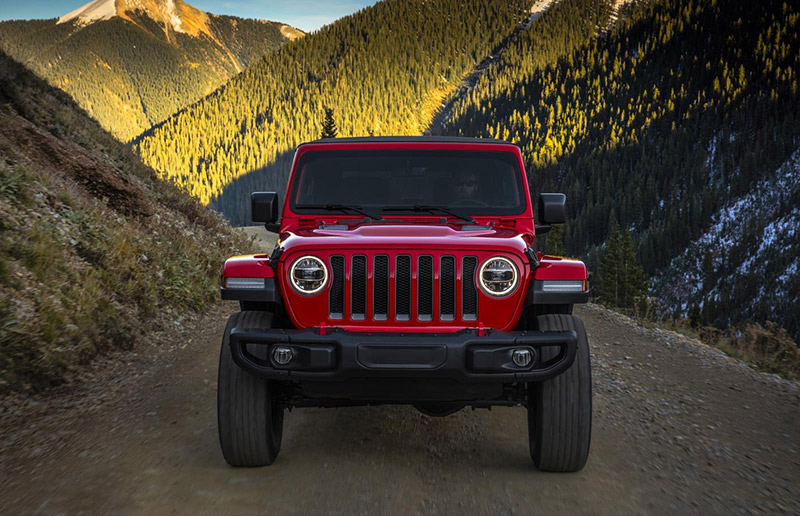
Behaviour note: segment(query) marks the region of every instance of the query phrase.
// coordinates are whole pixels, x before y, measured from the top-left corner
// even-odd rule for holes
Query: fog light
[[[272,357],[275,363],[282,365],[287,365],[293,358],[293,353],[291,347],[278,346],[273,349],[272,353]]]
[[[515,349],[512,353],[512,359],[515,364],[520,367],[526,367],[530,365],[533,359],[533,355],[530,349],[526,349]]]

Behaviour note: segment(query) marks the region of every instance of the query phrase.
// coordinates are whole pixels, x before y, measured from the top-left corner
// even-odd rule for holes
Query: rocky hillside
[[[0,48],[55,86],[67,92],[108,130],[123,141],[128,141],[165,118],[208,94],[262,56],[280,47],[283,43],[304,35],[301,31],[280,23],[209,14],[179,0],[95,0],[58,19],[1,22],[0,27]]]
[[[154,330],[172,325],[173,321],[203,307],[215,298],[220,265],[240,237],[234,236],[220,218],[171,185],[160,180],[125,147],[85,114],[66,94],[51,87],[5,54],[0,53],[0,391],[34,390],[63,382],[72,370],[111,348],[127,349]]]

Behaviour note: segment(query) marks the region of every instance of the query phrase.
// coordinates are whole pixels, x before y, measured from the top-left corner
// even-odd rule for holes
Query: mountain
[[[269,165],[299,143],[320,137],[325,106],[333,108],[340,136],[361,135],[419,134],[426,128],[443,99],[530,16],[529,0],[387,0],[348,16],[264,58],[211,95],[148,131],[135,143],[135,149],[147,163],[206,203],[238,177]],[[285,168],[279,176],[263,175],[262,188],[285,181]]]
[[[600,281],[599,263],[612,227],[625,228],[637,245],[638,259],[653,280],[651,292],[661,317],[685,317],[696,304],[705,323],[721,326],[772,320],[799,338],[797,235],[793,225],[798,196],[783,187],[800,182],[793,157],[800,147],[800,107],[797,72],[798,39],[792,35],[800,18],[799,6],[780,0],[741,2],[734,0],[655,0],[632,2],[601,0],[540,0],[533,5],[518,2],[387,1],[348,17],[262,61],[218,91],[146,133],[134,147],[147,163],[238,223],[247,223],[245,195],[251,190],[284,189],[294,145],[319,136],[326,105],[335,108],[340,135],[417,134],[424,132],[503,138],[522,146],[535,191],[566,191],[571,214],[563,240],[569,253],[584,257]],[[725,216],[738,206],[748,206],[733,224]]]
[[[800,44],[796,35],[800,6],[781,0],[742,2],[735,0],[657,0],[621,6],[618,13],[605,9],[597,23],[577,30],[588,11],[580,0],[562,0],[517,37],[472,87],[453,101],[440,132],[444,134],[499,137],[522,145],[535,189],[566,191],[571,215],[564,231],[568,252],[586,256],[592,270],[598,271],[600,255],[614,223],[629,230],[638,244],[639,260],[653,279],[653,292],[662,315],[685,317],[696,304],[704,322],[722,327],[747,321],[773,321],[800,338],[797,216],[799,173],[796,156],[800,145],[800,103],[797,60]]]
[[[161,180],[126,147],[98,125],[64,92],[55,89],[0,51],[0,394],[10,390],[39,389],[64,382],[74,368],[113,348],[127,350],[148,333],[170,327],[215,300],[220,265],[229,254],[244,251],[242,242],[219,217],[169,183]]]
[[[303,35],[301,31],[280,23],[209,14],[179,0],[95,0],[57,19],[0,22],[0,48],[55,86],[67,92],[108,130],[123,141],[128,141],[172,114],[208,94],[266,54]]]

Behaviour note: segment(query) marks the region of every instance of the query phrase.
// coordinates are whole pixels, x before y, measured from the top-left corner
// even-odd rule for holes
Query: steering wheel
[[[460,199],[450,203],[450,206],[469,206],[488,207],[489,205],[485,202],[480,200],[474,199]]]

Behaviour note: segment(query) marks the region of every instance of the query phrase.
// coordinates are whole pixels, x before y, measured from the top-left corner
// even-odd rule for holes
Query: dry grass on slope
[[[785,329],[781,328],[773,323],[767,322],[764,326],[752,323],[741,328],[724,331],[711,327],[707,327],[699,330],[700,337],[702,341],[723,351],[727,354],[754,365],[761,371],[779,375],[792,380],[800,380],[800,349]]]
[[[64,94],[50,88],[0,53],[0,392],[40,390],[66,381],[72,372],[112,347],[128,349],[153,330],[164,327],[181,314],[199,310],[215,299],[220,266],[225,257],[247,246],[242,237],[232,232],[223,220],[171,185],[156,179],[155,174],[86,115]]]

